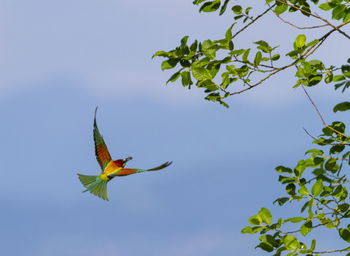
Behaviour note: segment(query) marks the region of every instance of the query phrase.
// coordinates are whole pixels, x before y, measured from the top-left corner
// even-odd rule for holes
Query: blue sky
[[[310,146],[310,138],[302,131],[304,126],[316,135],[320,127],[320,122],[301,90],[292,89],[291,73],[282,74],[254,91],[229,100],[230,109],[205,101],[200,90],[185,91],[180,85],[163,86],[170,73],[160,71],[160,60],[151,60],[154,51],[172,49],[181,37],[188,34],[201,40],[221,36],[230,22],[229,17],[202,14],[188,1],[105,1],[85,0],[35,1],[1,0],[0,5],[0,112],[2,119],[1,131],[0,166],[3,175],[0,180],[1,224],[0,239],[3,243],[2,252],[7,255],[58,255],[62,256],[99,255],[135,255],[202,256],[242,254],[257,255],[254,236],[240,235],[240,229],[246,225],[246,220],[263,206],[273,208],[272,201],[284,192],[277,182],[274,167],[281,164],[293,165]],[[173,161],[173,165],[163,171],[130,176],[114,180],[109,185],[110,203],[85,193],[75,173],[95,174],[100,170],[95,158],[92,136],[93,111],[98,104],[98,126],[114,158],[135,157],[128,166],[142,168],[152,167],[167,161]],[[310,91],[329,120],[343,116],[331,114],[331,106],[346,97],[323,85]],[[247,33],[238,43],[262,39],[271,33],[271,29],[261,30],[268,25],[277,24],[272,15],[257,31]],[[277,34],[287,28],[281,24],[273,28],[277,33],[276,41],[281,44],[297,35],[298,30],[281,38]],[[346,44],[336,36],[337,48],[330,46],[330,51],[339,51]],[[332,54],[328,61],[341,61]],[[274,208],[277,214],[283,214],[283,209]]]

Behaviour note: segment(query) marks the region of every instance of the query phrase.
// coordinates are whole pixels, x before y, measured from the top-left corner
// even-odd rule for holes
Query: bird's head
[[[127,158],[123,159],[123,165],[125,166],[127,162],[133,159],[133,157],[129,156]]]
[[[128,161],[133,159],[133,158],[129,156],[130,157],[128,157],[124,159],[119,159],[114,161],[115,164],[119,167],[124,168],[126,164]]]

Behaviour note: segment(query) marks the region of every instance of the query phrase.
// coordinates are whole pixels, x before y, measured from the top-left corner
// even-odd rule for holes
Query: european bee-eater
[[[124,168],[127,162],[133,158],[130,156],[124,159],[112,160],[112,159],[103,138],[100,133],[96,121],[96,116],[97,108],[96,106],[94,117],[93,131],[93,135],[95,146],[95,154],[98,162],[102,170],[100,174],[95,176],[89,175],[77,174],[81,182],[86,189],[84,192],[88,191],[93,194],[105,200],[108,200],[107,183],[114,178],[118,176],[124,176],[132,174],[139,173],[147,171],[155,171],[160,170],[170,165],[173,162],[166,162],[159,166],[149,169],[136,169]]]

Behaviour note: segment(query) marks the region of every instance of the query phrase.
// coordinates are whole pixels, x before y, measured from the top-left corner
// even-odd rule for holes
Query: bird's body
[[[94,125],[93,134],[95,145],[95,152],[97,160],[99,162],[102,172],[98,176],[93,175],[89,175],[77,174],[81,182],[86,189],[84,192],[88,191],[93,194],[105,200],[108,200],[107,183],[114,178],[118,176],[126,176],[132,174],[148,171],[156,171],[164,168],[170,165],[173,162],[167,162],[161,165],[151,169],[136,169],[124,168],[127,162],[132,159],[132,157],[128,157],[124,159],[112,160],[111,156],[105,143],[101,135],[97,126],[96,119],[96,115],[97,107],[95,111],[94,121]]]

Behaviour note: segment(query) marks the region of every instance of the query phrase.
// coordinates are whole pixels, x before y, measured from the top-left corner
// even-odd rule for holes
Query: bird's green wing
[[[101,135],[97,126],[96,117],[97,108],[96,106],[94,118],[94,123],[93,134],[95,146],[95,154],[98,162],[103,170],[105,168],[109,161],[113,160],[112,159],[109,152],[107,147],[102,136]]]

